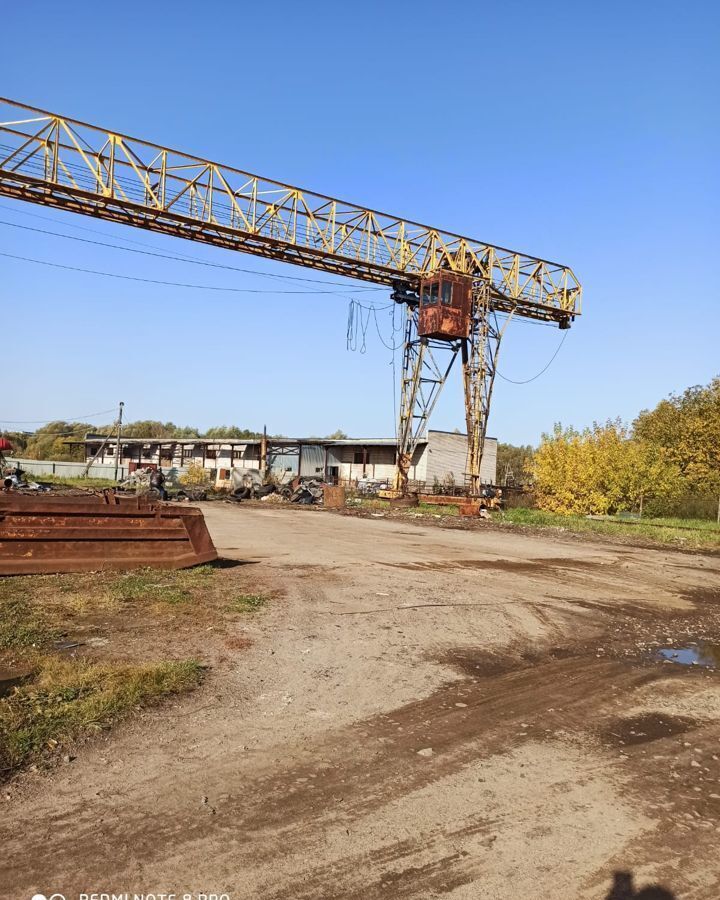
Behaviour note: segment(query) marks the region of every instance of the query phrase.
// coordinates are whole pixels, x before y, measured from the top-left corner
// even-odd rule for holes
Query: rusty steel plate
[[[0,575],[76,572],[107,569],[124,570],[147,566],[162,568],[185,568],[217,559],[217,553],[210,536],[201,510],[176,504],[150,501],[142,497],[120,495],[107,491],[83,496],[33,496],[11,492],[0,494]]]
[[[464,503],[467,498],[463,495],[456,496],[450,495],[426,494],[420,493],[419,500],[421,504],[442,505],[453,505],[457,506]]]

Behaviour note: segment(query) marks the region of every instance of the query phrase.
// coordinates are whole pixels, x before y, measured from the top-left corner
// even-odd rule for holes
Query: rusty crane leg
[[[478,497],[481,489],[481,466],[485,443],[490,406],[501,340],[512,313],[500,324],[491,309],[490,302],[491,298],[489,285],[483,282],[473,287],[470,336],[462,342],[462,359],[468,450],[466,475],[469,497]]]
[[[418,335],[418,305],[406,304],[407,311],[400,390],[400,404],[397,441],[397,462],[395,489],[406,495],[408,488],[408,481],[414,453],[419,441],[425,434],[428,421],[460,349],[460,341],[435,340]],[[446,365],[440,365],[441,354],[450,354]]]

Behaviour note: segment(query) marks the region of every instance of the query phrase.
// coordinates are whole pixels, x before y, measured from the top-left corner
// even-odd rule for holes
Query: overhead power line
[[[0,420],[0,424],[32,424],[39,425],[48,424],[52,422],[63,421],[69,422],[74,421],[76,422],[115,412],[115,407],[107,410],[81,415],[83,416],[57,417],[47,420]]]
[[[38,437],[42,438],[49,437],[62,437],[79,436],[83,434],[82,429],[78,429],[61,431],[46,431],[16,432],[11,429],[1,429],[6,433],[12,434],[21,433],[23,437],[28,439]],[[97,429],[113,429],[113,423],[105,425],[97,425]],[[97,432],[103,434],[103,432]]]
[[[535,380],[545,373],[550,367],[559,353],[569,332],[566,331],[553,355],[543,369],[531,378],[524,380],[515,380],[508,378],[498,371],[495,373],[501,378],[507,382],[518,385],[522,385],[527,384]]]
[[[0,224],[22,230],[45,234],[66,239],[152,257],[160,258],[213,268],[255,275],[262,277],[307,283],[338,286],[357,291],[376,291],[384,289],[362,285],[349,285],[339,282],[262,272],[257,270],[206,261],[184,255],[170,254],[153,250],[125,247],[111,242],[94,240],[51,230],[0,220]]]
[[[45,260],[17,255],[4,252],[0,252],[0,256],[39,265],[101,276],[146,283],[200,290],[222,292],[257,294],[278,294],[311,295],[324,294],[340,296],[347,296],[347,292],[342,292],[335,290],[280,290],[226,287],[209,285],[186,283],[133,276],[56,263]]]

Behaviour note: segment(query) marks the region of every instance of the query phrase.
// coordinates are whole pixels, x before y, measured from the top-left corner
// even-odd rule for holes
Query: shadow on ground
[[[615,871],[613,875],[613,883],[604,900],[679,900],[673,892],[659,885],[648,885],[637,890],[635,889],[633,873],[626,871]]]

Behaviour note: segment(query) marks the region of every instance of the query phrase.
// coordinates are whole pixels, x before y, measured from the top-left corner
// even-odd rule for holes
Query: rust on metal
[[[202,511],[196,508],[147,500],[138,496],[126,497],[109,491],[94,495],[37,497],[10,492],[0,495],[0,575],[11,575],[72,572],[109,569],[124,570],[147,566],[170,569],[185,568],[217,559],[217,552],[207,529]]]
[[[401,495],[389,498],[389,501],[391,508],[408,508],[417,507],[419,503],[419,496],[418,492],[413,492],[411,491],[404,495]]]
[[[466,501],[466,495],[445,495],[421,493],[419,496],[419,502],[423,504],[446,506],[458,506]]]
[[[341,509],[345,507],[346,503],[346,490],[344,486],[338,486],[326,485],[323,490],[323,504],[326,509]]]
[[[480,511],[483,506],[478,498],[466,498],[459,508],[459,515],[466,517],[474,517],[480,515]]]
[[[446,271],[422,279],[420,289],[420,307],[418,323],[418,334],[422,337],[429,337],[441,340],[449,340],[467,338],[470,332],[472,300],[471,296],[472,282],[470,278]]]

